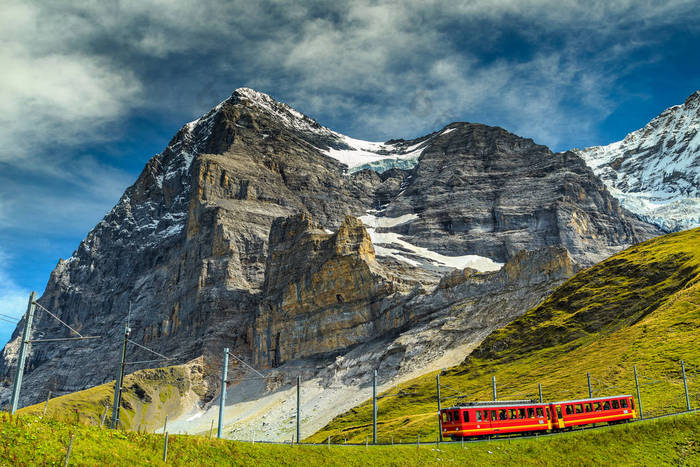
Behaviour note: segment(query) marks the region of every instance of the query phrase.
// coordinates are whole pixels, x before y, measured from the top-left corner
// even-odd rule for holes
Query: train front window
[[[454,411],[453,414],[453,418],[456,423],[460,422],[460,420],[459,411]],[[465,414],[466,416],[466,411]],[[465,418],[466,420],[466,417]]]
[[[622,408],[628,408],[627,400],[625,399],[621,399],[620,402]]]
[[[618,400],[612,400],[612,408],[614,409],[618,409],[620,408]]]
[[[452,412],[447,412],[447,420],[448,422],[452,422]]]

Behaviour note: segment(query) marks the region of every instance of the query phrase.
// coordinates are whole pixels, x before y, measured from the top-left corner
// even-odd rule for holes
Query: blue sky
[[[162,150],[181,124],[193,120],[243,85],[266,92],[338,131],[357,138],[376,140],[417,137],[457,120],[494,124],[558,150],[610,143],[642,126],[668,106],[678,104],[700,87],[700,7],[692,1],[452,1],[251,2],[164,2],[152,0],[61,3],[5,0],[0,7],[0,178],[0,313],[19,317],[24,311],[30,289],[41,293],[58,258],[68,258],[90,229],[106,214],[151,156]],[[14,326],[0,319],[0,344],[8,340]]]

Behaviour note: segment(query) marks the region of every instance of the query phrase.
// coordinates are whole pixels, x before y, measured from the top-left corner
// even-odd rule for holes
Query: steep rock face
[[[606,146],[597,146],[576,151],[604,182],[614,196],[620,200],[622,206],[666,231],[676,231],[700,226],[700,91],[695,91],[683,104],[670,107],[642,128],[629,134],[622,140]]]
[[[251,340],[256,364],[263,366],[277,366],[286,361],[294,359],[337,352],[381,335],[389,330],[406,324],[407,315],[403,317],[391,317],[383,316],[389,306],[391,296],[396,293],[408,293],[412,284],[402,281],[377,262],[371,240],[361,221],[353,217],[347,216],[335,234],[328,234],[315,225],[308,214],[300,214],[289,218],[275,220],[271,229],[263,299],[253,324]]]
[[[622,208],[579,157],[570,152],[553,154],[545,147],[497,128],[478,124],[454,123],[433,138],[422,154],[406,188],[384,208],[386,215],[392,217],[416,213],[418,218],[388,231],[400,233],[415,244],[448,255],[459,255],[467,252],[487,257],[500,262],[507,261],[523,249],[530,250],[552,245],[565,245],[577,262],[589,265],[608,256],[620,248],[660,233]]]
[[[66,261],[59,261],[39,302],[79,331],[103,337],[89,342],[33,345],[28,363],[20,404],[38,401],[50,390],[66,393],[111,380],[117,371],[123,326],[130,309],[131,338],[183,363],[203,354],[216,372],[221,348],[228,347],[244,357],[274,365],[298,355],[336,353],[363,340],[404,332],[460,298],[426,300],[442,275],[468,263],[489,271],[518,256],[518,250],[551,245],[570,248],[575,261],[583,263],[656,233],[654,229],[621,211],[581,161],[571,154],[552,154],[545,148],[496,128],[461,123],[412,141],[363,142],[338,134],[263,94],[241,88],[203,117],[182,127],[164,151],[151,159],[137,180]],[[274,221],[304,212],[322,229],[339,232],[330,236],[314,227],[308,239],[270,233]],[[0,357],[0,404],[7,401],[22,322]],[[304,333],[275,346],[284,322],[309,325],[321,343],[303,343]],[[371,170],[348,170],[384,159],[417,161],[413,170],[394,168],[379,174]],[[68,332],[45,314],[38,313],[34,335],[65,337]],[[284,259],[286,242],[297,242],[309,255]],[[343,221],[348,215],[375,219],[364,234],[356,220]],[[129,347],[130,361],[151,358],[141,349]],[[297,285],[312,313],[295,301]],[[267,252],[271,238],[281,253]],[[365,235],[371,235],[374,260]],[[287,277],[274,269],[287,267]],[[337,319],[348,311],[348,322]],[[266,335],[256,342],[253,335]]]

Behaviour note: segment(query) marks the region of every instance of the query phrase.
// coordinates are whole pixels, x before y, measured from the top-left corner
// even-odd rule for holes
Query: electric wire
[[[54,314],[50,311],[37,302],[35,300],[34,304],[46,312],[77,335],[82,338],[83,337],[80,333],[64,322]]]
[[[230,351],[228,351],[228,354],[238,361],[261,377],[265,378],[265,375],[264,375],[260,372],[248,364]]]
[[[171,360],[171,358],[165,356],[153,350],[134,341],[130,339],[126,339],[129,340],[127,341],[137,346],[160,357],[164,360]]]

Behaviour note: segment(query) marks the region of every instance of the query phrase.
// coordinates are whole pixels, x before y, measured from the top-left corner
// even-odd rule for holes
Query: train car
[[[634,399],[631,395],[618,395],[597,398],[563,401],[550,403],[550,411],[552,415],[552,424],[554,429],[566,429],[574,426],[601,423],[613,424],[635,419],[636,415]]]
[[[492,402],[475,402],[462,406],[451,407],[441,410],[441,422],[442,436],[457,439],[472,437],[482,437],[500,434],[517,433],[532,433],[546,431],[552,429],[552,424],[549,404],[530,401],[496,401]]]

